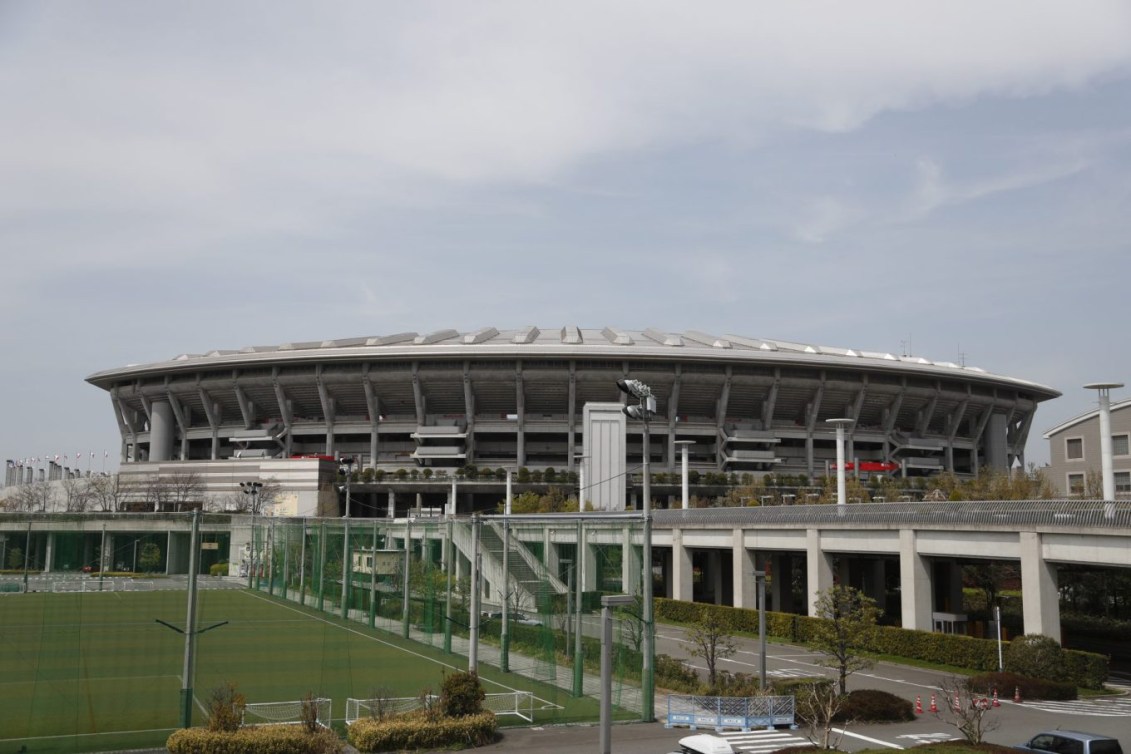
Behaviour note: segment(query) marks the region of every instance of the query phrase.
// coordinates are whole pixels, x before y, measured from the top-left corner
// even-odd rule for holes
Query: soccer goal
[[[513,691],[515,692],[493,693],[486,694],[483,703],[483,708],[494,712],[496,716],[513,715],[529,722],[533,722],[533,715],[534,697],[533,693],[525,691]]]
[[[111,592],[115,591],[115,581],[108,579],[87,579],[69,579],[56,581],[52,582],[52,591],[57,593],[96,592]]]
[[[317,708],[316,722],[323,727],[329,728],[332,720],[332,703],[330,698],[316,698],[316,699],[278,702],[248,703],[245,708],[242,723],[246,726],[278,724],[301,724],[304,720],[304,705],[311,704]]]
[[[391,714],[398,714],[424,708],[438,703],[439,697],[435,695],[395,698],[386,698],[382,697],[367,699],[348,698],[346,705],[346,722],[349,726],[358,719],[367,718],[373,718],[378,719]]]

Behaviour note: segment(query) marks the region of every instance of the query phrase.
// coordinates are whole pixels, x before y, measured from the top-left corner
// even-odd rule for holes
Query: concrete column
[[[175,423],[171,405],[168,401],[154,400],[151,405],[149,461],[166,461],[171,460],[172,456]]]
[[[1041,534],[1034,532],[1020,532],[1023,615],[1023,629],[1026,634],[1042,634],[1061,642],[1057,567],[1043,558]]]
[[[742,528],[735,528],[733,532],[732,555],[733,606],[737,608],[756,609],[756,581],[752,573],[756,570],[754,553],[745,547],[743,532]]]
[[[626,594],[638,594],[642,591],[640,558],[632,541],[632,532],[630,527],[624,526],[622,534],[622,591]]]
[[[775,554],[770,557],[771,571],[771,578],[769,588],[769,601],[774,611],[787,613],[792,606],[791,593],[792,563],[789,555]]]
[[[44,571],[49,572],[54,571],[53,567],[55,544],[55,532],[48,532],[46,536],[46,549],[44,565]],[[7,567],[5,564],[1,567]]]
[[[543,562],[546,567],[555,577],[559,577],[560,571],[560,560],[556,544],[553,541],[553,531],[548,527],[543,530]],[[512,542],[514,537],[514,532],[512,528]]]
[[[810,529],[807,533],[807,591],[808,615],[816,616],[818,595],[834,584],[831,558],[820,549],[820,530]]]
[[[391,519],[395,518],[395,494],[391,489],[388,493],[387,504],[387,518]]]
[[[675,529],[672,533],[672,565],[673,599],[684,601],[693,601],[693,580],[691,550],[683,546],[683,536],[681,530]]]
[[[933,629],[932,615],[933,611],[931,576],[928,559],[918,554],[916,544],[916,531],[904,529],[900,531],[900,571],[902,628],[929,631]]]
[[[589,532],[583,527],[581,541],[578,546],[578,550],[582,562],[581,565],[583,591],[593,591],[597,589],[598,576],[597,571],[597,561],[593,547],[589,544],[588,537]]]

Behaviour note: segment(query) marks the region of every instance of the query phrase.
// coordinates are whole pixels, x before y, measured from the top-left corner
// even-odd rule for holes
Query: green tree
[[[816,617],[824,619],[814,626],[812,633],[812,643],[817,651],[826,656],[819,664],[838,670],[840,694],[846,693],[846,680],[848,675],[872,666],[872,661],[861,654],[861,650],[869,643],[875,632],[880,612],[874,600],[853,587],[837,584],[817,594]]]
[[[7,565],[10,570],[22,570],[24,566],[24,554],[22,548],[18,547],[12,547],[8,553],[8,561]]]
[[[485,692],[475,672],[457,672],[450,675],[445,675],[441,686],[440,701],[441,713],[449,717],[460,717],[477,714],[482,711],[482,703],[485,698]]]
[[[160,565],[162,554],[160,548],[155,543],[147,542],[141,548],[138,557],[138,561],[144,573],[153,573]]]
[[[702,658],[707,666],[709,686],[715,687],[718,675],[718,662],[734,655],[737,650],[737,644],[731,633],[731,627],[719,611],[704,606],[700,611],[699,618],[687,631],[687,638],[692,646],[688,651],[692,656]]]

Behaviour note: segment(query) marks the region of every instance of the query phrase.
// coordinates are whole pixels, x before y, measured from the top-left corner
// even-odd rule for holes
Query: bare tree
[[[87,510],[91,501],[90,480],[79,477],[70,477],[63,480],[62,484],[65,501],[65,511],[70,512],[81,512]]]
[[[834,685],[823,678],[798,686],[795,692],[795,709],[797,717],[807,729],[807,736],[812,744],[823,749],[832,749],[837,747],[849,723],[843,722],[839,733],[832,728],[834,721],[846,703],[847,696],[838,693]]]
[[[736,642],[731,633],[731,628],[718,611],[705,607],[701,609],[699,619],[687,631],[687,639],[692,645],[689,654],[703,659],[707,666],[709,686],[715,686],[717,678],[719,661],[733,656],[737,650]]]
[[[88,479],[88,490],[92,507],[99,512],[111,512],[119,510],[121,499],[120,478],[119,474],[95,476]]]
[[[204,485],[200,477],[196,472],[189,471],[176,473],[167,476],[164,480],[168,490],[167,497],[172,511],[182,511],[191,510],[197,507],[202,507],[202,501]]]
[[[636,652],[641,651],[644,635],[644,629],[645,625],[641,617],[643,613],[643,600],[642,595],[636,594],[632,605],[627,608],[622,608],[617,611],[620,620],[621,637],[622,641],[632,646]]]
[[[25,512],[46,512],[53,509],[56,503],[56,488],[48,481],[37,481],[30,484],[20,485],[12,495],[8,498],[10,510]]]
[[[228,512],[261,515],[269,508],[277,503],[281,493],[281,486],[274,477],[261,480],[261,486],[255,495],[244,493],[242,489],[237,488],[230,493],[213,499],[211,507]]]
[[[982,744],[986,734],[995,730],[1000,726],[1000,720],[994,715],[992,701],[970,687],[964,679],[953,678],[940,684],[943,699],[934,715],[938,719],[957,728],[970,744]]]

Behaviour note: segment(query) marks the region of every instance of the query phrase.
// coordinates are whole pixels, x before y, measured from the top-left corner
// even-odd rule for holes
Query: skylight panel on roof
[[[631,336],[626,332],[615,330],[610,327],[604,327],[601,332],[604,337],[611,343],[618,345],[633,345],[634,342]]]

